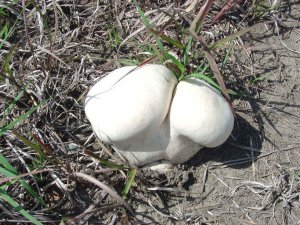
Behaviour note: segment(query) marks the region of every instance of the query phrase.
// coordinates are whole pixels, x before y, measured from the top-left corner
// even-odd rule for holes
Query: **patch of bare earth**
[[[264,24],[249,34],[232,42],[234,47],[227,63],[222,69],[226,85],[240,94],[232,97],[237,116],[235,128],[227,143],[217,149],[204,149],[188,162],[175,168],[172,172],[162,174],[139,168],[135,185],[125,200],[133,210],[133,214],[111,194],[87,179],[77,176],[78,171],[95,178],[120,195],[127,180],[127,170],[118,170],[105,167],[88,153],[88,149],[99,157],[115,163],[121,162],[110,147],[98,143],[86,118],[83,109],[85,95],[91,86],[110,71],[121,66],[120,60],[131,59],[142,61],[148,58],[139,45],[156,42],[143,25],[134,5],[125,1],[101,1],[93,3],[86,1],[60,1],[56,0],[28,6],[13,37],[9,38],[1,51],[1,74],[7,77],[1,81],[0,92],[2,98],[11,101],[25,84],[29,84],[26,94],[20,100],[7,121],[27,111],[32,107],[46,100],[46,104],[22,123],[15,127],[15,131],[41,144],[50,159],[42,161],[40,166],[49,170],[40,177],[26,177],[26,181],[37,191],[50,208],[42,207],[17,183],[8,188],[8,193],[33,215],[45,224],[58,224],[63,217],[67,224],[266,224],[300,224],[300,54],[299,15],[300,7],[298,2],[286,2],[287,6],[266,13],[260,20],[273,22]],[[187,28],[201,6],[195,1],[141,1],[141,7],[157,28],[165,28],[165,33],[176,39],[185,41],[177,27]],[[221,19],[204,33],[209,41],[217,40],[256,21],[252,17],[256,1],[245,1]],[[29,168],[33,167],[32,158],[37,158],[37,153],[28,147],[11,132],[7,132],[0,140],[1,152],[14,166],[20,174],[29,172]],[[10,205],[0,200],[0,223],[5,224],[26,221]],[[209,24],[223,5],[222,1],[216,1],[206,23]],[[11,75],[4,68],[3,60],[8,56],[11,49],[17,42],[10,61]],[[225,52],[223,48],[214,53],[220,65]],[[22,7],[16,3],[13,10],[8,10],[12,21],[17,18],[14,11]],[[168,23],[171,14],[179,24]],[[201,52],[200,45],[196,44],[192,49],[196,52]],[[196,54],[195,64],[204,59]],[[7,105],[3,100],[1,106],[1,114]]]

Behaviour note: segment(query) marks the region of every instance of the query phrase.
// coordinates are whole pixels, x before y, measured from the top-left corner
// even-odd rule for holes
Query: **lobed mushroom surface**
[[[215,147],[224,143],[232,132],[234,121],[234,117],[229,105],[220,93],[205,82],[195,78],[191,78],[178,82],[173,72],[163,65],[148,64],[140,67],[128,66],[116,69],[95,84],[88,93],[85,102],[85,113],[92,126],[95,133],[100,140],[111,144],[118,153],[122,155],[129,164],[135,166],[150,165],[155,169],[162,169],[171,168],[173,164],[184,163],[192,157],[203,147]]]

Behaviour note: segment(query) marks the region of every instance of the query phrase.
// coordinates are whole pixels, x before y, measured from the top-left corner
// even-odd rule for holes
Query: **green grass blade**
[[[113,169],[126,169],[128,168],[124,166],[119,164],[113,163],[99,157],[91,151],[87,149],[86,150],[85,148],[84,153],[87,155],[97,160],[103,165]]]
[[[219,85],[215,82],[209,77],[205,75],[202,73],[193,73],[187,77],[196,77],[196,78],[204,80],[211,85],[219,90],[220,90],[220,89]]]
[[[27,184],[24,180],[20,179],[18,181],[31,195],[43,205],[46,206],[46,204],[40,197],[31,187],[31,186]],[[7,170],[2,167],[0,167],[0,173],[7,177],[14,177],[19,175],[16,173],[11,172]]]
[[[32,223],[38,225],[44,225],[29,213],[20,205],[12,198],[11,198],[7,192],[0,187],[0,199],[2,199],[9,203],[14,209],[26,218]]]
[[[156,39],[159,48],[162,52],[166,59],[169,59],[177,66],[181,73],[180,75],[184,74],[185,70],[185,68],[180,61],[175,58],[175,57],[168,53],[168,52],[164,47],[162,43],[159,39],[158,37],[157,40]]]
[[[204,80],[212,86],[218,90],[221,91],[221,89],[219,85],[211,78],[209,76],[202,74],[204,73],[199,72],[197,73],[193,73],[185,77],[186,78],[196,77],[196,78]],[[228,94],[233,95],[239,96],[237,95],[240,95],[236,92],[232,90],[228,89],[227,90]]]
[[[182,50],[183,48],[184,50],[184,46],[177,40],[171,38],[163,34],[159,35],[159,37],[163,40],[176,47]]]
[[[137,10],[137,11],[142,19],[143,24],[148,28],[152,28],[153,25],[151,24],[149,19],[145,16],[145,14],[136,1],[135,2]]]
[[[0,15],[5,16],[6,16],[6,14],[4,10],[4,8],[0,8]]]
[[[0,42],[0,49],[2,48],[5,42],[14,30],[15,29],[17,24],[19,20],[19,17],[18,17],[13,25],[7,33],[4,34],[6,35],[2,38],[3,40],[4,41]],[[8,27],[7,28],[8,30]]]
[[[180,41],[173,39],[163,34],[159,34],[161,33],[153,29],[150,29],[150,30],[156,37],[160,37],[163,40],[176,47],[182,50],[183,48],[184,50],[184,46],[180,43]]]
[[[17,175],[17,171],[16,170],[3,155],[0,153],[0,164],[2,164],[6,170],[7,170],[15,174],[16,175]]]
[[[153,55],[157,56],[160,62],[163,63],[165,61],[164,57],[157,47],[155,45],[151,45],[152,48],[154,52],[153,51]]]
[[[226,65],[230,55],[232,51],[232,48],[230,48],[227,52],[226,50],[226,54],[223,61],[221,66],[222,68]]]
[[[28,111],[14,120],[4,127],[0,129],[0,136],[1,136],[7,131],[11,129],[17,124],[25,119],[35,111],[41,104],[32,108]]]
[[[20,134],[15,131],[12,131],[13,134],[20,140],[29,147],[33,149],[34,151],[38,153],[40,157],[42,157],[47,158],[43,152],[42,152],[38,143],[34,143],[28,139],[24,136]]]
[[[204,74],[209,67],[209,64],[206,64],[203,68],[200,73],[203,74]]]
[[[156,54],[155,53],[152,48],[153,45],[149,44],[145,45],[142,45],[138,46],[140,47],[142,51],[150,53],[152,56]]]
[[[10,60],[15,49],[18,45],[18,44],[14,45],[10,48],[10,49],[6,57],[5,56],[4,65],[4,71],[7,75],[8,73],[9,78],[12,78],[13,77],[9,64]],[[1,50],[1,46],[0,48]]]
[[[129,192],[130,188],[135,184],[135,178],[137,171],[137,169],[136,168],[132,168],[132,170],[131,168],[128,174],[128,179],[126,183],[123,191],[122,192],[122,197],[125,198]]]
[[[7,108],[5,109],[3,117],[4,118],[9,114],[12,109],[24,94],[24,93],[27,88],[29,84],[27,84],[25,88],[19,92],[19,93]]]
[[[228,94],[237,96],[241,96],[242,95],[230,89],[227,89]]]
[[[166,59],[169,59],[177,66],[181,73],[182,75],[185,71],[185,67],[173,56],[168,53],[164,47],[162,43],[158,37],[163,35],[156,34],[158,33],[152,29],[153,25],[151,24],[149,20],[145,15],[143,11],[137,3],[136,2],[136,7],[139,14],[142,19],[143,24],[148,28],[156,35],[156,40],[159,48],[162,52]],[[182,49],[183,48],[182,44],[166,36],[163,36],[162,39],[166,39],[164,40]],[[160,54],[159,54],[156,56],[160,58]]]
[[[193,39],[194,38],[190,37],[186,46],[184,50],[183,60],[183,64],[185,68],[188,63],[189,57],[189,53],[192,43]]]
[[[209,46],[210,49],[215,49],[221,47],[227,43],[228,42],[238,37],[242,36],[248,32],[266,23],[270,23],[270,21],[266,22],[264,22],[256,24],[247,28],[241,29],[243,30],[238,31],[233,34],[226,37],[222,39],[217,41],[210,45]]]
[[[6,37],[8,34],[8,23],[7,21],[0,32],[0,37],[2,40],[2,37]]]
[[[198,73],[201,69],[203,66],[205,62],[203,60],[200,65],[196,68],[195,72]],[[206,65],[207,67],[209,66],[207,65]],[[202,72],[201,71],[201,73],[202,73]]]

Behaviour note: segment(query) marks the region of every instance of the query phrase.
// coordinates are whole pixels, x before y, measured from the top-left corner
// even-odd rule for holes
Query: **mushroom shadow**
[[[223,145],[213,149],[205,148],[201,149],[198,153],[187,162],[185,163],[189,166],[198,166],[206,163],[212,161],[216,162],[220,162],[229,167],[238,169],[250,167],[253,161],[256,161],[261,152],[262,143],[263,139],[261,132],[250,124],[247,120],[238,115],[237,116],[235,127],[231,135],[227,141]]]

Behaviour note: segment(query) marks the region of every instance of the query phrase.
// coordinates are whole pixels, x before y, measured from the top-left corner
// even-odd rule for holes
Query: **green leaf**
[[[16,170],[3,155],[0,153],[0,164],[2,164],[6,170],[7,170],[15,174],[16,177],[18,174]]]
[[[163,34],[161,34],[157,31],[153,29],[150,29],[150,30],[156,37],[160,37],[163,40],[176,47],[180,49],[184,49],[184,47],[180,42],[180,41],[173,39]]]
[[[185,79],[193,77],[204,80],[218,90],[221,91],[220,87],[219,86],[216,82],[212,81],[214,80],[208,76],[203,74],[204,73],[199,72],[197,73],[193,73],[185,77]],[[239,95],[238,93],[232,90],[228,89],[227,90],[228,94],[235,95]]]
[[[220,90],[220,89],[219,85],[215,82],[209,77],[201,73],[193,73],[188,76],[186,77],[195,77],[199,79],[205,80],[205,81],[219,90]]]
[[[134,182],[137,171],[137,169],[136,168],[132,168],[132,170],[131,168],[128,174],[128,179],[126,183],[123,191],[122,192],[122,197],[125,198],[129,192],[130,188],[134,185],[135,182]]]
[[[180,75],[184,74],[185,70],[185,68],[181,63],[180,61],[175,58],[175,57],[168,53],[164,47],[162,43],[159,39],[158,37],[156,40],[159,48],[162,52],[166,59],[169,59],[177,66],[181,73]]]
[[[164,57],[157,47],[155,45],[151,45],[152,48],[154,52],[154,55],[156,55],[161,63],[163,63],[165,61]]]
[[[188,63],[189,55],[189,53],[192,43],[193,39],[194,38],[190,37],[186,46],[184,50],[183,63],[183,64],[185,68]]]
[[[43,224],[30,214],[20,205],[12,198],[11,198],[7,192],[0,187],[0,199],[2,199],[9,203],[14,209],[26,218],[32,223],[38,225],[43,225]]]

